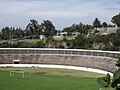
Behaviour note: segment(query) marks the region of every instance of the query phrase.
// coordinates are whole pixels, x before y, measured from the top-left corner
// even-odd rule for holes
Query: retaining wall
[[[13,60],[20,60],[20,64],[44,64],[59,65],[77,66],[82,67],[94,68],[103,70],[111,72],[113,72],[117,69],[116,65],[115,67],[116,61],[118,59],[106,57],[100,57],[90,56],[78,55],[80,56],[76,55],[60,55],[44,54],[45,55],[41,54],[0,54],[0,64],[13,64]]]

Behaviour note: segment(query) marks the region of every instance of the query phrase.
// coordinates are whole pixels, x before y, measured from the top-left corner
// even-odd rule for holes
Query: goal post
[[[22,71],[10,71],[10,77],[14,76],[15,73],[21,74],[23,78],[25,77],[25,73]]]

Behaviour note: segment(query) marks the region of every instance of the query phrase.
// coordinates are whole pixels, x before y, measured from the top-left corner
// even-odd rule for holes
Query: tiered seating
[[[0,55],[0,63],[3,64],[12,64],[14,59],[19,60],[20,60],[20,64],[47,64],[62,65],[78,66],[93,68],[100,69],[113,72],[118,68],[114,65],[116,64],[116,59],[112,58],[99,57],[87,56],[77,56],[61,55],[39,55],[41,54],[37,55],[33,54],[34,55],[28,54],[26,55]]]

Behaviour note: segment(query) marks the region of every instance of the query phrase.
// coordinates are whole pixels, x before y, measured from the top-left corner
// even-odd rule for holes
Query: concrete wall
[[[45,55],[40,54],[36,55],[38,54],[21,54],[23,55],[15,54],[14,55],[8,54],[6,55],[0,54],[0,64],[12,64],[13,62],[13,60],[20,60],[20,64],[48,64],[63,65],[78,66],[83,67],[94,68],[103,70],[113,72],[118,68],[114,65],[116,64],[116,60],[115,58],[103,57],[87,56],[83,56],[81,55],[82,56],[75,55],[77,56],[73,55],[75,56],[70,55],[72,56],[68,55],[57,55],[43,54]]]

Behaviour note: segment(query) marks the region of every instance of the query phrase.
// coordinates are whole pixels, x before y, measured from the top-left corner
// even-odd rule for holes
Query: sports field
[[[88,72],[73,70],[57,69],[39,68],[33,68],[35,67],[29,68],[14,68],[11,67],[7,68],[0,68],[0,90],[100,90],[98,89],[102,87],[98,85],[95,78],[100,77],[104,75],[93,73]],[[10,71],[24,71],[25,73],[25,77],[23,78],[21,74],[19,74],[15,73],[14,76],[10,77],[9,72]],[[109,88],[104,90],[113,90]]]

